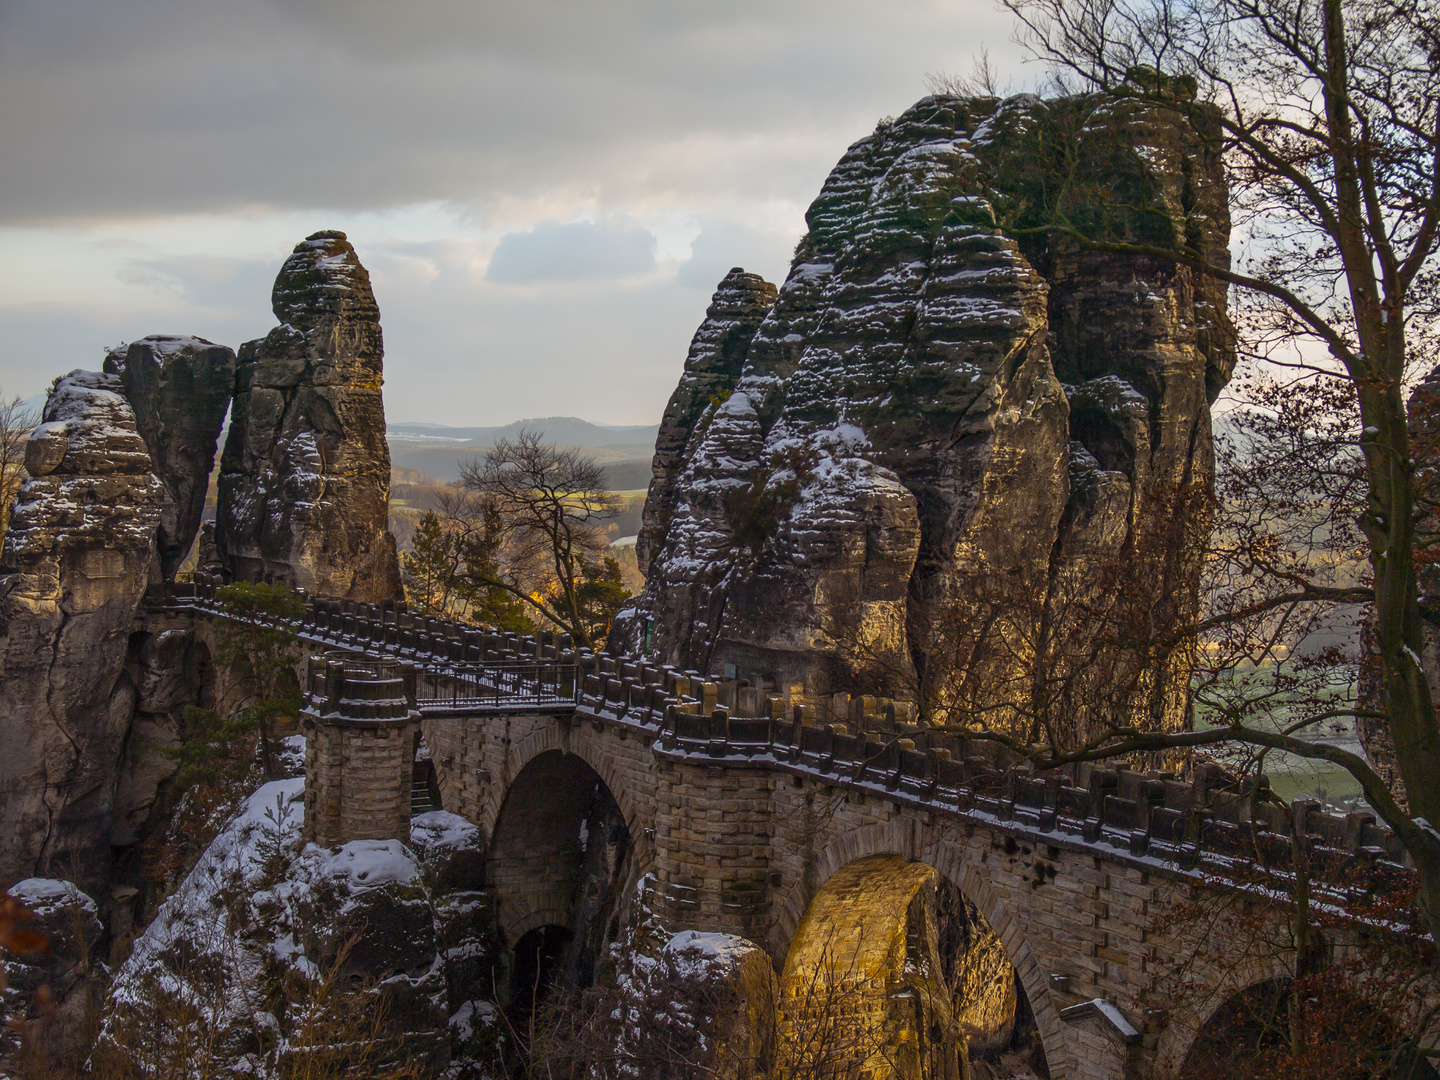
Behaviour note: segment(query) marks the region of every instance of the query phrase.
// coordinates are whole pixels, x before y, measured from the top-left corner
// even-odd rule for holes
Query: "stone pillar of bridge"
[[[408,843],[413,764],[420,717],[417,707],[414,665],[397,660],[361,658],[350,654],[332,653],[310,659],[300,724],[306,738],[304,838],[325,847],[360,839],[399,839]]]

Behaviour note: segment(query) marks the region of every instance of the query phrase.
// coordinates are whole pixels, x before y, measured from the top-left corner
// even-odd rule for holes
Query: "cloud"
[[[640,0],[0,0],[0,378],[8,392],[33,393],[70,368],[97,365],[103,347],[151,333],[193,333],[235,346],[272,326],[268,292],[276,269],[297,240],[320,228],[344,228],[371,271],[385,326],[387,407],[394,418],[497,425],[525,416],[567,412],[606,422],[654,422],[674,386],[709,292],[732,265],[781,280],[808,204],[848,145],[922,95],[927,71],[966,69],[981,41],[1005,42],[1009,21],[986,0],[731,0],[722,5]]]
[[[653,234],[630,223],[611,224],[583,222],[572,223],[542,222],[529,231],[507,234],[501,238],[491,258],[485,280],[498,283],[513,284],[608,279],[643,273],[654,269],[656,240]]]
[[[190,255],[153,258],[130,258],[116,274],[122,284],[140,286],[177,295],[194,307],[241,311],[266,310],[273,281],[279,269],[280,262],[225,256]]]
[[[760,274],[778,285],[788,271],[784,257],[799,237],[791,231],[762,227],[726,220],[708,222],[692,242],[690,258],[680,265],[676,278],[681,285],[711,292],[731,268],[739,266],[751,272]]]
[[[612,209],[634,201],[689,205],[817,183],[840,147],[923,94],[926,71],[964,66],[981,37],[1003,42],[1009,27],[985,0],[798,0],[736,0],[721,6],[658,0],[406,0],[6,0],[0,9],[0,221],[73,220],[182,212],[301,208],[358,211],[442,199],[495,215],[510,202],[545,195]]]

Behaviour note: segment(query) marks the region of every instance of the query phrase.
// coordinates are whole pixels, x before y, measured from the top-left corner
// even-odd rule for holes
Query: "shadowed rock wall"
[[[151,460],[117,376],[77,370],[57,381],[25,453],[29,478],[21,489],[0,563],[3,684],[0,700],[0,795],[5,827],[0,830],[0,878],[61,873],[85,884],[105,881],[110,863],[109,835],[115,778],[138,689],[121,675],[137,606],[159,567],[154,543],[167,503],[165,486],[151,472]]]
[[[378,310],[366,271],[342,232],[317,232],[298,245],[280,270],[272,294],[272,307],[281,324],[264,337],[241,346],[229,433],[222,457],[216,535],[218,549],[236,580],[276,579],[324,595],[370,601],[402,596],[395,542],[388,530],[389,461],[381,390],[383,346]]]
[[[199,528],[220,433],[233,392],[236,357],[230,348],[192,337],[152,335],[112,351],[105,360],[104,371],[120,376],[121,388],[136,415],[138,429],[146,444],[156,473],[165,484],[172,502],[162,517],[156,539],[164,579],[171,580],[190,549]]]
[[[1195,611],[1198,568],[1191,551],[1213,478],[1208,404],[1228,378],[1235,357],[1221,289],[1201,286],[1167,260],[1100,254],[1029,237],[1027,214],[1086,211],[1087,236],[1170,247],[1189,242],[1223,261],[1229,228],[1218,150],[1173,111],[1114,116],[1113,103],[1087,98],[1045,102],[1029,96],[1003,101],[929,97],[847,150],[806,215],[809,227],[776,300],[753,332],[738,379],[713,378],[704,401],[691,387],[717,312],[732,306],[738,273],[727,276],[699,333],[661,434],[646,517],[647,588],[617,621],[611,645],[668,662],[814,695],[862,689],[925,701],[930,716],[1027,722],[1046,694],[1035,668],[1083,618],[1128,623],[1139,611],[1172,626]],[[1143,710],[1161,727],[1186,723],[1184,648],[1127,669],[1115,647],[1086,642],[1095,671],[1070,675],[1069,691],[1096,698],[1096,679],[1121,674],[1106,709]],[[1072,178],[1077,207],[1047,205],[1046,182],[1059,171]],[[1188,522],[1178,536],[1154,524]]]

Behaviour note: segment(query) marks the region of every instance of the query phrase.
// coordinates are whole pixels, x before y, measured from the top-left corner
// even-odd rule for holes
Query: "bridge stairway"
[[[414,761],[410,798],[410,812],[412,817],[441,808],[438,792],[438,786],[433,761],[427,759]]]

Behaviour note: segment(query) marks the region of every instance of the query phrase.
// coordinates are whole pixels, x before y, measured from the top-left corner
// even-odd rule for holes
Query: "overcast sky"
[[[985,0],[59,0],[0,0],[0,382],[7,394],[39,394],[57,373],[99,365],[102,348],[150,333],[195,333],[234,347],[270,328],[269,289],[283,256],[310,231],[343,228],[371,272],[385,330],[387,415],[392,419],[475,426],[555,414],[615,424],[657,422],[716,281],[734,264],[782,280],[808,204],[846,146],[924,94],[926,73],[967,70],[983,44],[1003,71],[1017,74],[1008,19]]]

